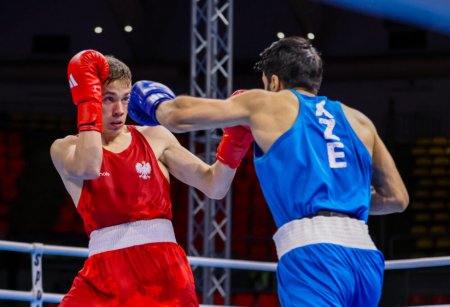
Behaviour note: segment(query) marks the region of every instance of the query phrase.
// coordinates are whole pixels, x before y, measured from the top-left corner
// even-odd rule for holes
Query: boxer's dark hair
[[[111,55],[106,55],[105,57],[108,63],[109,67],[109,74],[107,79],[105,83],[108,84],[112,82],[117,80],[121,80],[128,81],[131,86],[132,82],[132,76],[130,68],[124,63],[113,56]]]
[[[315,94],[317,94],[321,86],[323,70],[323,63],[319,53],[312,45],[310,41],[302,37],[294,36],[281,39],[277,41],[260,53],[261,60],[256,63],[254,67],[256,71],[264,73],[265,76],[270,79],[272,75],[277,75],[283,83],[286,88],[294,88],[299,87]]]

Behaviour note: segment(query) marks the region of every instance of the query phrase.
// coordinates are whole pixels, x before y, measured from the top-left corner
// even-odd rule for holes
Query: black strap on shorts
[[[318,216],[337,217],[345,217],[354,218],[354,217],[344,213],[334,211],[324,210],[320,210],[315,213],[308,216],[306,217],[309,218],[310,218]]]

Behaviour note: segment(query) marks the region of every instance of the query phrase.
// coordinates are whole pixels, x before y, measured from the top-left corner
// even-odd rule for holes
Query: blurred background
[[[401,0],[391,1],[399,5],[391,10],[376,10],[378,2],[365,1],[366,6],[349,8],[349,1],[270,0],[249,1],[234,1],[233,89],[261,87],[260,76],[251,70],[261,50],[283,35],[308,35],[322,55],[325,63],[324,80],[321,93],[358,109],[372,119],[388,148],[392,153],[409,190],[411,201],[406,213],[380,217],[370,217],[369,224],[371,235],[387,260],[450,255],[450,100],[450,5],[443,1],[411,1],[422,10],[403,19],[410,10]],[[50,160],[49,147],[55,139],[76,133],[76,109],[71,100],[66,74],[67,63],[74,54],[83,49],[93,49],[116,56],[130,66],[134,80],[145,79],[156,80],[168,85],[178,94],[189,93],[190,73],[191,10],[189,1],[117,0],[41,1],[0,1],[0,239],[87,247],[87,240],[81,221]],[[276,230],[257,182],[250,153],[239,169],[233,188],[233,215],[232,258],[271,261],[277,261],[271,236]],[[444,268],[387,271],[381,306],[450,303],[450,269]],[[276,290],[275,275],[271,273],[235,271],[231,281],[233,292],[251,305],[259,306],[263,295],[275,296]],[[68,290],[77,271],[82,267],[83,259],[48,257],[44,261],[44,290],[62,294]],[[0,255],[0,288],[30,290],[29,256],[3,251]],[[187,223],[187,187],[172,178],[172,193],[174,220],[179,243],[185,247]],[[25,306],[29,304],[0,301],[1,306]],[[177,138],[185,145],[189,136],[181,134]]]

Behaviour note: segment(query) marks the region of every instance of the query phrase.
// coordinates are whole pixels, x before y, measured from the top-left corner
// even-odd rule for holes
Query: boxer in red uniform
[[[89,255],[82,270],[78,273],[68,294],[64,297],[60,306],[198,306],[192,273],[184,251],[176,242],[171,222],[172,207],[169,195],[169,173],[184,182],[204,192],[208,197],[220,199],[227,193],[237,167],[253,140],[249,130],[240,126],[227,129],[218,149],[218,160],[212,165],[208,165],[182,147],[174,136],[162,126],[146,127],[125,125],[132,82],[130,69],[116,58],[103,55],[93,50],[85,50],[74,56],[68,65],[68,77],[73,100],[78,109],[78,135],[56,140],[51,147],[52,160],[76,206],[83,220],[89,239]]]

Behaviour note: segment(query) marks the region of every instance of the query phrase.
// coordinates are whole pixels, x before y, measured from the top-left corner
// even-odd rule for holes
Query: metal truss
[[[197,97],[222,98],[230,96],[232,88],[232,18],[233,0],[192,0],[191,63],[191,79],[190,94]],[[218,258],[230,258],[231,238],[231,196],[229,192],[224,199],[219,201],[210,199],[194,188],[189,188],[188,255]],[[224,303],[228,305],[230,301],[230,269],[201,267],[193,267],[197,290],[203,292],[203,304],[213,304],[213,298],[218,295],[224,299]],[[192,152],[209,164],[214,163],[216,150],[220,137],[217,130],[191,132],[189,148]]]

